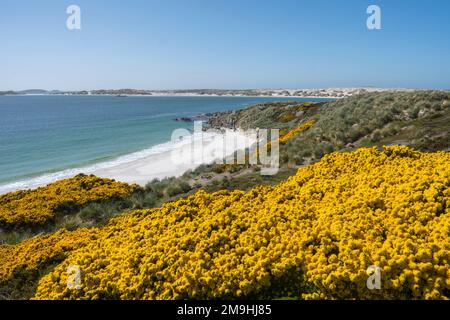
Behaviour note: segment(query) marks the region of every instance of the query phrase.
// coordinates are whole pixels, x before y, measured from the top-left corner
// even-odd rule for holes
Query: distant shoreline
[[[162,94],[142,95],[128,94],[130,95],[119,96],[124,98],[129,97],[231,97],[229,98],[235,97],[244,98],[242,97],[255,98],[280,98],[285,99],[292,98],[296,99],[300,98],[309,99],[341,99],[346,97],[332,96],[285,96],[251,95],[217,95],[209,94],[211,95],[201,94]],[[59,97],[63,96],[66,97],[71,96],[84,97],[82,96],[91,97],[103,97],[101,96],[119,97],[114,94],[93,94],[89,95],[83,94],[70,94],[66,95],[60,94],[6,94],[1,96],[15,97],[34,96],[52,96]]]
[[[197,89],[175,90],[151,90],[129,89],[110,89],[90,90],[68,91],[35,89],[15,91],[11,90],[7,91],[0,91],[0,96],[106,96],[129,97],[203,97],[248,97],[281,98],[302,98],[337,99],[344,98],[363,93],[378,92],[404,92],[413,91],[419,89],[393,88],[355,87],[350,87],[346,88],[285,89]]]

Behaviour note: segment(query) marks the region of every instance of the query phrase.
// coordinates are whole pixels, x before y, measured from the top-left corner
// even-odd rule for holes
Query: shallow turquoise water
[[[177,128],[193,126],[192,124],[177,122],[173,118],[194,116],[204,113],[241,108],[258,102],[283,100],[283,98],[247,97],[121,97],[109,96],[0,96],[0,185],[15,181],[114,159],[120,156],[148,148],[169,141],[172,131]],[[288,99],[295,100],[310,101],[319,99]]]

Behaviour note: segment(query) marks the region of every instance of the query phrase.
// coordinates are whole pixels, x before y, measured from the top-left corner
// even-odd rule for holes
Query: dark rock
[[[195,121],[191,118],[187,117],[182,117],[174,119],[175,121],[186,122],[191,122]]]

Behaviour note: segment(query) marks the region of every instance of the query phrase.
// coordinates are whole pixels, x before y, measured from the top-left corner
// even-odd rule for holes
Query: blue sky
[[[2,0],[0,8],[0,90],[36,88],[71,90],[109,88],[171,89],[196,88],[301,88],[359,86],[433,88],[450,88],[450,0],[370,0],[291,0],[151,0],[141,1],[71,0],[44,0],[40,1]],[[382,30],[367,30],[366,25],[366,10],[369,4],[380,5],[382,12]],[[81,30],[69,31],[66,27],[66,9],[71,3],[81,7]]]

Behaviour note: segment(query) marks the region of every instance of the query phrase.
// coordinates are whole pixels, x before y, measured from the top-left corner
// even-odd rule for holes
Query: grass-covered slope
[[[450,126],[448,120],[450,112],[450,93],[441,91],[413,91],[415,92],[379,93],[372,93],[351,97],[322,105],[315,116],[317,121],[316,125],[303,134],[293,138],[286,146],[283,158],[285,162],[299,165],[304,163],[306,159],[318,160],[325,154],[334,151],[377,145],[379,146],[387,143],[413,146],[421,150],[430,151],[445,150],[450,148]],[[427,127],[435,128],[434,133],[423,129]]]
[[[288,101],[283,102],[269,102],[253,105],[243,109],[215,113],[211,114],[206,125],[207,128],[214,128],[218,129],[223,128],[243,129],[244,130],[260,128],[273,129],[281,129],[286,128],[293,124],[312,116],[316,115],[318,108],[325,103],[298,102]]]
[[[241,191],[222,191],[213,195],[201,191],[188,198],[169,203],[158,209],[140,211],[115,218],[106,228],[92,229],[97,238],[78,249],[67,253],[67,258],[51,272],[40,280],[36,297],[42,299],[81,298],[148,299],[207,298],[379,298],[402,299],[427,298],[450,298],[450,154],[445,152],[431,153],[420,153],[404,147],[389,147],[384,151],[362,149],[349,153],[333,153],[316,164],[300,169],[296,175],[274,187],[260,187],[246,193]],[[368,290],[366,286],[366,270],[373,264],[382,269],[382,290]],[[67,268],[71,265],[78,265],[82,271],[82,290],[67,289]]]
[[[313,120],[317,123],[309,130],[297,136],[291,138],[286,147],[280,150],[282,165],[293,167],[310,163],[318,160],[324,155],[333,151],[348,150],[360,147],[389,144],[399,144],[411,146],[424,151],[450,150],[450,92],[442,91],[413,91],[409,92],[385,92],[367,93],[327,103],[270,102],[256,105],[240,110],[213,114],[209,121],[209,127],[226,127],[247,129],[254,128],[276,128],[281,129],[281,135],[301,123]]]

